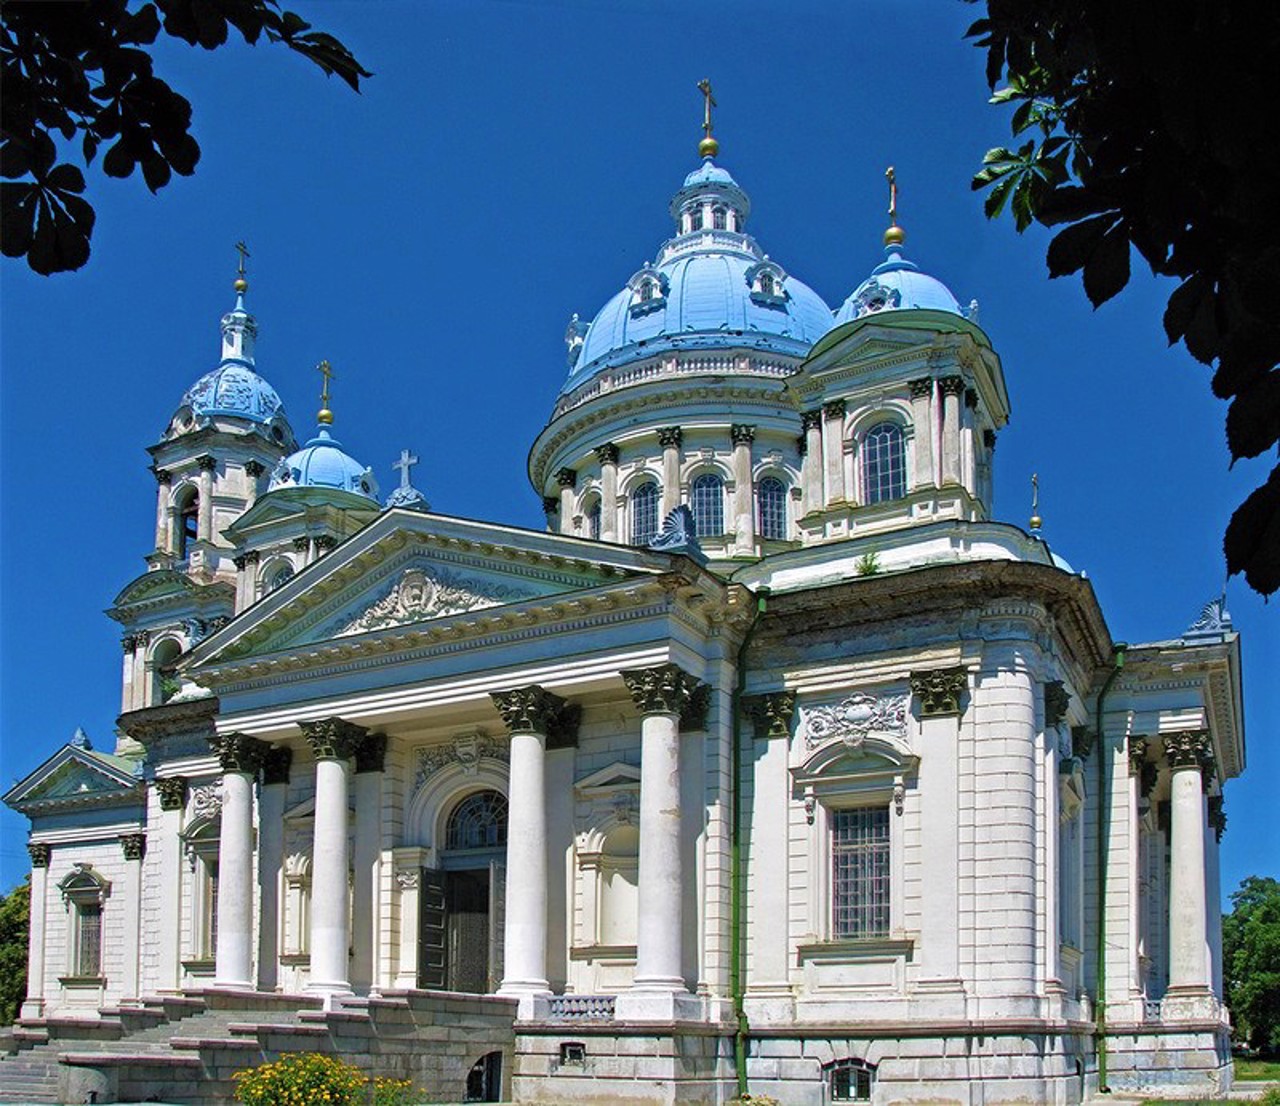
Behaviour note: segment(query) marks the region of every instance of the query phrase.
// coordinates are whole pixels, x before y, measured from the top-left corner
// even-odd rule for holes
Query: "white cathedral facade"
[[[746,233],[750,204],[708,140],[670,206],[675,232],[590,322],[570,322],[567,381],[530,455],[529,476],[546,509],[546,532],[437,515],[403,475],[384,506],[371,473],[342,450],[327,409],[303,446],[257,365],[243,279],[222,326],[221,360],[188,390],[151,454],[158,492],[146,568],[110,607],[123,632],[123,707],[109,752],[79,735],[4,797],[31,820],[32,895],[29,981],[16,1058],[0,1062],[0,1099],[15,1091],[14,1062],[44,1056],[46,1101],[108,1101],[158,1085],[166,1101],[192,1101],[238,1066],[298,1048],[339,1048],[350,1025],[365,1025],[362,1064],[419,1079],[430,1098],[570,1103],[724,1103],[744,1089],[788,1104],[1080,1102],[1100,1086],[1214,1092],[1230,1086],[1229,1017],[1223,1006],[1217,860],[1224,784],[1244,768],[1239,641],[1219,603],[1170,640],[1127,646],[1116,642],[1090,586],[1036,534],[992,517],[992,464],[1010,406],[1001,361],[972,312],[907,258],[895,219],[882,261],[835,312]]]

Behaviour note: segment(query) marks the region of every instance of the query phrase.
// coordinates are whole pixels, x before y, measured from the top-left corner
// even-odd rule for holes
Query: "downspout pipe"
[[[755,612],[737,653],[735,670],[736,682],[732,700],[732,735],[731,768],[732,810],[730,848],[731,873],[730,890],[730,986],[735,1024],[734,1056],[738,1098],[744,1098],[748,1092],[746,1053],[749,1026],[744,1010],[744,992],[742,962],[742,845],[743,827],[742,794],[742,751],[743,705],[747,677],[746,656],[767,605],[768,588],[761,588],[757,594]]]
[[[1095,1044],[1097,1059],[1098,1093],[1111,1093],[1107,1081],[1106,978],[1106,926],[1107,874],[1111,800],[1109,762],[1111,758],[1103,730],[1104,702],[1111,688],[1123,669],[1127,643],[1117,642],[1112,645],[1112,667],[1096,699],[1098,808],[1097,845],[1097,923],[1095,939],[1096,951]]]

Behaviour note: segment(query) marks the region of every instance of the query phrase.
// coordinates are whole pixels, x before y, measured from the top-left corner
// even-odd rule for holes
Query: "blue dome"
[[[688,177],[670,204],[678,234],[662,246],[656,263],[646,263],[584,328],[575,318],[569,330],[571,369],[561,394],[573,390],[602,370],[668,350],[747,348],[801,357],[833,326],[831,309],[814,291],[763,254],[753,238],[741,232],[750,202],[728,172],[708,159]],[[723,224],[688,223],[689,211],[712,213],[717,206],[724,208]]]
[[[361,495],[377,502],[378,488],[371,471],[343,451],[340,443],[332,438],[327,428],[322,426],[314,437],[304,447],[282,460],[272,476],[269,490],[290,487],[328,487]]]
[[[263,424],[269,423],[278,415],[283,416],[283,405],[276,391],[246,363],[229,361],[203,376],[184,394],[182,403],[198,416],[228,415],[247,419]]]
[[[903,256],[900,245],[886,246],[886,260],[876,267],[869,278],[859,285],[836,313],[835,321],[837,325],[872,314],[888,310],[923,309],[944,311],[963,316],[964,312],[953,294],[941,281],[920,271],[918,267]]]

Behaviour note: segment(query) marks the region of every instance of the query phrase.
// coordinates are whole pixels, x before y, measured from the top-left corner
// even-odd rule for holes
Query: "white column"
[[[824,423],[822,433],[823,458],[826,488],[826,506],[832,506],[844,503],[847,499],[844,474],[844,445],[843,436],[846,405],[844,399],[828,401],[823,408]]]
[[[171,552],[172,531],[170,519],[169,502],[171,491],[171,475],[166,469],[153,469],[157,482],[157,502],[155,540],[155,548],[157,552]]]
[[[352,984],[358,991],[369,992],[377,983],[375,949],[380,904],[377,877],[381,855],[381,819],[383,808],[383,774],[387,739],[385,734],[370,734],[356,751],[355,778],[355,824],[353,858],[354,870],[353,883]]]
[[[254,779],[265,749],[263,743],[243,734],[231,733],[211,739],[223,767],[223,794],[219,850],[215,987],[253,990],[254,986],[252,966],[254,900],[253,889],[253,801]]]
[[[200,541],[214,542],[213,527],[213,506],[212,502],[213,482],[216,460],[212,456],[203,455],[196,460],[199,467],[199,498],[197,523],[198,529],[197,537]]]
[[[1221,1001],[1223,997],[1223,950],[1220,861],[1220,838],[1225,829],[1225,816],[1222,808],[1223,798],[1221,794],[1208,800],[1209,814],[1205,840],[1207,879],[1207,895],[1206,904],[1208,935],[1209,975],[1214,995]]]
[[[956,484],[960,483],[960,410],[961,396],[964,390],[963,378],[956,375],[941,378],[940,384],[943,395],[943,425],[941,467],[943,485]]]
[[[1179,1008],[1178,999],[1206,995],[1209,991],[1206,920],[1205,807],[1202,770],[1210,753],[1208,735],[1198,730],[1165,735],[1165,752],[1171,768],[1171,830],[1169,951],[1170,955],[1169,985],[1166,994],[1166,1016],[1192,1012]]]
[[[158,839],[152,844],[159,852],[160,884],[152,891],[157,895],[159,906],[159,948],[156,986],[159,991],[175,991],[181,987],[182,903],[181,887],[182,871],[182,845],[181,836],[187,793],[187,781],[181,775],[156,779],[155,789],[160,807]]]
[[[568,535],[575,534],[574,515],[574,491],[577,475],[574,469],[565,467],[559,470],[556,477],[560,490],[560,533]]]
[[[349,977],[349,876],[350,860],[348,819],[350,759],[367,733],[364,728],[336,717],[300,724],[316,759],[312,890],[310,928],[310,978],[306,989],[330,997],[352,992]]]
[[[254,460],[249,460],[244,467],[246,479],[246,502],[245,510],[254,505],[259,494],[259,479],[264,475],[266,468],[261,462]]]
[[[959,804],[958,767],[960,714],[938,712],[920,718],[920,761],[918,791],[920,814],[920,852],[927,859],[928,877],[921,885],[920,983],[960,988],[958,936],[959,922]],[[1056,944],[1048,954],[1056,962]]]
[[[804,510],[806,514],[822,510],[825,505],[823,486],[823,467],[821,411],[815,410],[802,413],[801,420],[805,453],[803,458],[801,475]]]
[[[733,466],[734,482],[733,505],[734,516],[732,530],[735,535],[735,552],[742,555],[752,555],[755,551],[755,520],[752,469],[752,445],[755,433],[754,425],[734,424],[731,428],[731,437],[733,445]]]
[[[962,483],[971,495],[977,496],[976,443],[974,421],[978,394],[972,389],[966,389],[964,393],[964,403],[961,409],[960,435],[961,473]]]
[[[276,990],[279,982],[279,942],[284,851],[284,816],[292,757],[292,751],[286,746],[274,745],[265,753],[263,767],[263,783],[259,797],[258,887],[259,901],[258,948],[258,988],[270,992]]]
[[[32,866],[30,886],[29,935],[28,956],[27,993],[19,1015],[24,1019],[43,1017],[45,1010],[45,953],[48,880],[49,844],[32,842],[28,845]]]
[[[621,674],[641,714],[641,758],[637,959],[633,990],[680,993],[687,990],[683,974],[683,921],[684,885],[681,842],[680,765],[680,716],[691,708],[698,697],[705,698],[701,684],[672,663],[646,669],[625,671]]]
[[[934,381],[930,376],[910,381],[910,389],[914,429],[913,439],[914,461],[912,483],[912,488],[926,488],[935,486],[933,448],[934,434],[933,417]]]
[[[747,970],[747,988],[750,993],[789,994],[789,881],[778,876],[787,871],[789,860],[788,812],[791,780],[787,769],[795,693],[784,691],[756,697],[745,705],[754,718],[756,749],[753,758],[752,845],[750,857],[755,892],[747,906],[745,921],[750,928],[753,952]]]
[[[659,443],[663,450],[662,461],[662,489],[660,526],[667,516],[680,502],[680,449],[682,442],[682,430],[678,427],[669,427],[658,430]]]
[[[601,517],[600,538],[605,541],[618,542],[618,476],[617,465],[619,458],[619,449],[614,443],[607,443],[596,448],[596,456],[601,465]]]
[[[548,734],[560,732],[562,721],[574,711],[565,701],[536,685],[490,694],[510,734],[510,768],[504,946],[504,975],[498,994],[523,996],[548,994],[547,965],[547,891],[548,853],[545,778]]]
[[[120,840],[125,860],[125,876],[122,889],[122,916],[124,939],[122,985],[122,999],[138,999],[140,991],[142,863],[146,847],[146,835],[142,833],[124,835]]]

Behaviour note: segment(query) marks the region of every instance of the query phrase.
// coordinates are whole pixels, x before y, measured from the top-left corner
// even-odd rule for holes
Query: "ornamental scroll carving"
[[[505,764],[509,762],[509,749],[505,743],[490,737],[482,731],[477,731],[456,736],[451,743],[433,746],[419,750],[417,757],[418,762],[414,788],[415,792],[423,786],[430,777],[447,766],[459,764],[467,775],[475,775],[484,759]]]
[[[200,787],[192,788],[190,792],[191,819],[211,820],[220,816],[223,803],[222,787],[220,782],[214,782]]]
[[[967,674],[961,667],[912,673],[910,677],[911,694],[919,701],[921,717],[930,717],[961,713],[960,700],[967,687]]]
[[[851,695],[835,705],[801,708],[801,729],[807,746],[811,748],[838,738],[852,748],[860,747],[867,738],[876,734],[901,739],[905,738],[907,725],[907,698],[906,694],[875,696],[860,692]]]
[[[622,670],[621,676],[637,708],[642,714],[669,713],[679,714],[681,729],[687,731],[704,729],[710,698],[710,689],[708,685],[685,672],[677,665],[669,663],[644,669]]]
[[[748,697],[742,702],[745,710],[755,723],[757,736],[773,739],[790,737],[792,720],[795,710],[796,695],[794,691],[781,691]]]
[[[1173,769],[1213,766],[1212,749],[1208,732],[1202,730],[1177,732],[1164,735],[1163,743],[1165,755]]]
[[[338,626],[332,636],[347,636],[517,601],[534,597],[536,593],[526,588],[467,577],[438,566],[408,568],[390,590],[364,611]]]
[[[355,755],[367,736],[368,730],[362,726],[335,716],[330,718],[298,723],[317,760],[326,759],[346,760]]]
[[[175,776],[155,779],[155,786],[162,812],[167,811],[181,810],[186,800],[187,790],[187,779],[182,776]]]

